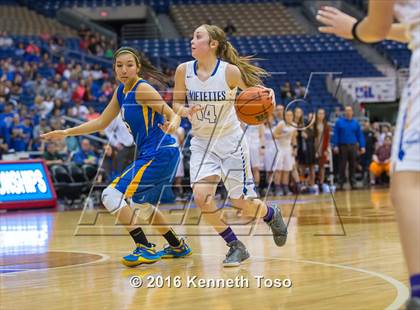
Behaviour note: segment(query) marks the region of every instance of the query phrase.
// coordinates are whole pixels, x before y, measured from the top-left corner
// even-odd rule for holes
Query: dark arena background
[[[331,5],[359,18],[367,13],[367,0],[318,1],[288,0],[68,0],[22,1],[0,0],[0,309],[215,309],[400,309],[409,295],[406,270],[389,189],[390,150],[403,85],[407,82],[410,52],[405,44],[389,41],[367,45],[318,32],[317,11],[321,6]],[[233,205],[222,182],[218,185],[215,197],[219,215],[246,245],[251,255],[240,267],[224,268],[222,263],[227,251],[226,243],[204,218],[195,203],[190,184],[191,122],[185,117],[174,134],[182,155],[172,185],[163,188],[157,206],[180,237],[184,238],[192,250],[192,255],[181,259],[167,259],[131,268],[120,263],[120,259],[131,252],[134,246],[129,233],[103,206],[100,193],[134,161],[138,148],[120,115],[104,131],[52,141],[41,139],[40,135],[55,130],[63,130],[98,118],[110,101],[118,84],[113,67],[113,53],[121,46],[132,46],[169,78],[166,84],[144,75],[172,107],[175,68],[183,62],[192,60],[191,41],[194,30],[202,24],[217,25],[226,32],[228,39],[241,55],[255,57],[253,63],[270,72],[263,84],[275,91],[275,107],[265,123],[256,128],[243,124],[244,136],[253,155],[251,162],[258,195],[267,205],[279,208],[288,227],[287,244],[279,248],[273,243],[271,231],[264,221],[247,216]],[[274,162],[282,151],[273,130],[292,111],[297,130],[292,151],[293,168],[281,170]],[[354,151],[348,156],[336,151],[341,147],[336,126],[343,119],[354,119],[359,125]],[[140,226],[158,249],[166,243],[150,219],[142,218],[140,209],[131,224]],[[325,114],[325,122],[313,122],[321,109]]]

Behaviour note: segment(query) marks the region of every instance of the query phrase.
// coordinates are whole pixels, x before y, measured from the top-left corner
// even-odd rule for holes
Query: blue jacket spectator
[[[345,118],[339,118],[336,122],[334,129],[334,134],[331,141],[333,146],[336,147],[345,144],[359,144],[360,148],[365,148],[365,141],[363,133],[358,121],[352,118],[351,119]]]
[[[17,152],[23,151],[27,151],[31,149],[33,136],[33,129],[31,123],[31,119],[28,115],[24,120],[23,124],[14,125],[12,129],[12,131],[11,148],[12,148]]]
[[[353,119],[353,110],[351,106],[346,106],[345,111],[345,117],[337,120],[334,129],[334,134],[332,138],[332,144],[334,147],[334,153],[339,154],[339,177],[338,181],[340,190],[344,186],[346,175],[345,171],[348,163],[349,169],[350,186],[355,189],[355,177],[356,161],[359,149],[361,154],[365,153],[365,140],[360,126],[357,120]]]
[[[94,152],[92,150],[91,145],[88,139],[83,139],[81,143],[81,149],[73,155],[72,160],[72,161],[78,165],[90,164],[91,165],[97,165],[98,163],[98,158]]]

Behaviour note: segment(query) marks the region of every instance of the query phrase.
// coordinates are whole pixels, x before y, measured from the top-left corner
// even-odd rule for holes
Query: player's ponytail
[[[240,56],[237,50],[233,46],[227,39],[225,32],[219,27],[214,25],[203,25],[209,34],[210,40],[215,40],[219,42],[218,48],[216,52],[217,57],[221,58],[221,59],[238,67],[242,75],[243,80],[247,86],[253,86],[262,84],[262,78],[269,76],[268,72],[261,68],[252,64],[251,65],[251,61],[256,59],[251,56]]]
[[[149,78],[153,78],[157,83],[162,84],[168,84],[169,78],[158,70],[150,61],[145,55],[134,48],[126,46],[122,46],[118,50],[114,52],[113,59],[113,67],[115,72],[115,65],[117,57],[123,54],[130,54],[134,57],[136,64],[140,69],[139,76],[143,76],[148,79]]]

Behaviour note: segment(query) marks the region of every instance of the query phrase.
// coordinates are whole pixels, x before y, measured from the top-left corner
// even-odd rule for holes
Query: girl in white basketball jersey
[[[259,189],[260,181],[261,177],[260,176],[260,171],[263,167],[263,161],[265,149],[265,144],[264,125],[251,126],[247,125],[244,130],[249,148],[250,161],[252,173],[254,178],[255,186],[256,189]]]
[[[275,189],[275,185],[273,184],[275,165],[276,161],[276,157],[278,153],[278,150],[275,143],[275,139],[273,135],[273,130],[275,127],[275,119],[273,114],[269,114],[268,118],[264,124],[265,150],[264,157],[263,156],[264,164],[264,168],[266,175],[267,190],[264,195],[272,195],[270,194],[276,195]]]
[[[359,21],[352,17],[332,7],[326,7],[318,12],[318,20],[327,26],[320,27],[320,32],[331,33],[349,39],[353,38],[364,43],[372,43],[387,39],[408,42],[412,52],[410,64],[410,75],[400,103],[400,108],[395,135],[392,160],[393,170],[391,189],[391,197],[396,210],[402,244],[410,275],[411,297],[407,304],[407,309],[420,309],[420,201],[419,197],[420,183],[420,52],[420,4],[418,0],[397,0],[375,1],[369,0],[368,16]],[[393,23],[394,15],[402,24]]]
[[[279,122],[273,131],[274,136],[276,139],[275,141],[277,145],[278,153],[275,168],[276,174],[278,171],[278,175],[275,176],[275,185],[279,184],[281,194],[286,195],[290,195],[291,193],[289,189],[289,175],[292,170],[295,162],[294,157],[294,150],[296,147],[296,125],[293,126],[293,111],[289,110],[285,113],[285,119]]]
[[[230,249],[223,262],[224,266],[237,266],[244,260],[248,258],[249,254],[245,247],[237,238],[232,229],[223,222],[214,201],[217,184],[222,179],[234,206],[240,208],[243,214],[262,217],[272,230],[275,243],[279,246],[285,245],[287,234],[287,229],[277,208],[269,207],[260,200],[256,200],[247,143],[234,109],[234,102],[238,87],[243,90],[249,87],[261,84],[261,77],[267,76],[266,71],[251,64],[249,57],[240,57],[235,49],[227,39],[226,35],[222,29],[213,25],[202,25],[195,30],[191,45],[191,50],[194,60],[179,65],[175,74],[174,99],[173,106],[179,115],[191,118],[193,138],[191,144],[190,176],[195,202],[200,207],[207,222],[211,224],[225,241]],[[186,97],[190,108],[184,107]]]

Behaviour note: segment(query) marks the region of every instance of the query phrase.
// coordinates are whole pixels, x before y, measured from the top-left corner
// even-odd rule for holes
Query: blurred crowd
[[[83,23],[78,31],[78,35],[81,40],[80,43],[80,49],[92,55],[104,57],[110,59],[113,57],[113,53],[117,48],[116,42],[107,38],[103,35],[94,32],[88,29]]]
[[[251,166],[261,195],[270,194],[278,196],[289,195],[297,192],[316,194],[323,192],[329,192],[331,184],[339,190],[347,187],[353,189],[362,188],[387,183],[390,170],[390,163],[393,128],[387,123],[370,123],[368,118],[358,119],[353,118],[353,110],[351,106],[344,107],[343,111],[335,112],[334,121],[329,118],[325,110],[321,108],[317,110],[315,114],[309,113],[298,107],[285,111],[285,106],[280,104],[276,108],[275,112],[264,125],[260,125],[258,129],[248,126],[246,132],[250,147]]]

